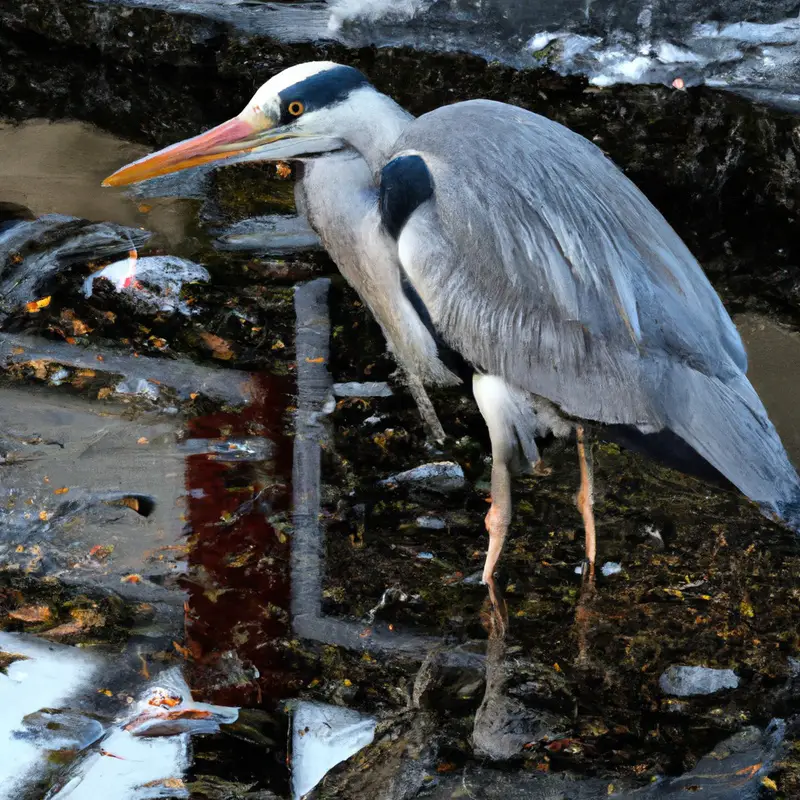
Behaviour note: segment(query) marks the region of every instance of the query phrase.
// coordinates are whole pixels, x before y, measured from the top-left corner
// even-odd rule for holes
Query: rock
[[[97,741],[104,733],[104,726],[98,721],[76,711],[66,710],[43,709],[27,715],[23,718],[21,728],[13,732],[15,738],[28,741],[45,750],[82,750]]]
[[[739,679],[731,669],[716,669],[699,666],[671,666],[660,676],[659,683],[661,689],[667,694],[683,697],[712,694],[725,689],[736,689],[739,685]]]
[[[381,485],[409,484],[436,492],[447,493],[461,489],[465,486],[466,480],[461,466],[454,462],[432,462],[400,473],[380,481]]]
[[[418,527],[433,530],[441,530],[446,528],[446,522],[440,518],[432,516],[422,516],[417,518],[416,523]]]
[[[185,284],[210,280],[210,275],[204,267],[188,260],[169,255],[138,257],[134,255],[115,261],[97,272],[91,274],[85,280],[82,287],[84,295],[88,298],[93,295],[95,281],[102,278],[108,280],[118,292],[126,293],[136,302],[144,307],[165,312],[179,312],[185,315],[193,314],[196,310],[180,299],[182,288]]]
[[[334,394],[339,397],[388,397],[393,395],[391,387],[385,382],[347,382],[345,383],[334,383],[333,388]]]
[[[601,569],[601,573],[606,577],[618,574],[622,572],[622,567],[620,563],[614,562],[607,562],[602,565]]]

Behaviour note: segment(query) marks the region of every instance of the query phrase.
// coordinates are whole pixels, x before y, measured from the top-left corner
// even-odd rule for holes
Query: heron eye
[[[298,117],[302,114],[304,110],[304,106],[302,102],[298,101],[292,101],[288,106],[288,112],[293,116]]]

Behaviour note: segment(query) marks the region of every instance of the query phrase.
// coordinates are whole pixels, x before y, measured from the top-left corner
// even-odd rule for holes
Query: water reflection
[[[3,177],[2,200],[26,207],[36,216],[55,213],[98,221],[107,221],[135,227],[144,227],[162,236],[169,245],[178,246],[186,235],[191,212],[187,203],[179,199],[159,198],[140,203],[132,203],[125,195],[99,191],[100,182],[121,163],[136,159],[149,152],[149,148],[128,142],[84,123],[72,121],[51,122],[44,120],[32,120],[20,125],[0,123],[0,173]]]

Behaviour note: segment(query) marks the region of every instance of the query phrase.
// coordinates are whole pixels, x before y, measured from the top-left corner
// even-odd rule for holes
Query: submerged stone
[[[391,387],[385,382],[349,382],[345,383],[333,383],[334,395],[341,397],[388,397],[393,395]]]
[[[739,679],[731,669],[716,669],[699,666],[671,666],[660,676],[659,683],[662,690],[667,694],[683,697],[712,694],[725,689],[736,689],[739,685]]]
[[[456,462],[437,462],[421,465],[417,467],[397,474],[381,481],[381,485],[411,484],[428,490],[445,493],[462,489],[466,483],[463,469]]]
[[[95,742],[103,735],[104,726],[98,721],[78,712],[70,710],[43,709],[25,716],[19,729],[13,733],[15,738],[26,740],[45,750],[81,750]]]

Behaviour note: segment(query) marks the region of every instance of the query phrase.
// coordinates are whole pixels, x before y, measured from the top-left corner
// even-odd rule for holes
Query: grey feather
[[[427,383],[450,385],[460,382],[437,357],[437,345],[402,290],[400,265],[396,253],[396,245],[381,228],[378,206],[378,192],[370,171],[363,159],[350,150],[303,164],[303,179],[297,184],[296,195],[298,210],[306,216],[342,273],[368,307],[385,334],[389,348],[404,368]]]
[[[758,397],[744,375],[747,363],[741,340],[724,307],[689,250],[650,202],[591,142],[548,119],[514,107],[488,101],[472,101],[438,109],[407,126],[391,156],[412,153],[422,155],[434,180],[434,197],[414,213],[398,239],[398,257],[444,339],[473,364],[515,386],[552,400],[565,414],[580,419],[636,425],[645,430],[673,429],[742,491],[770,511],[781,513],[800,496],[797,477]]]

